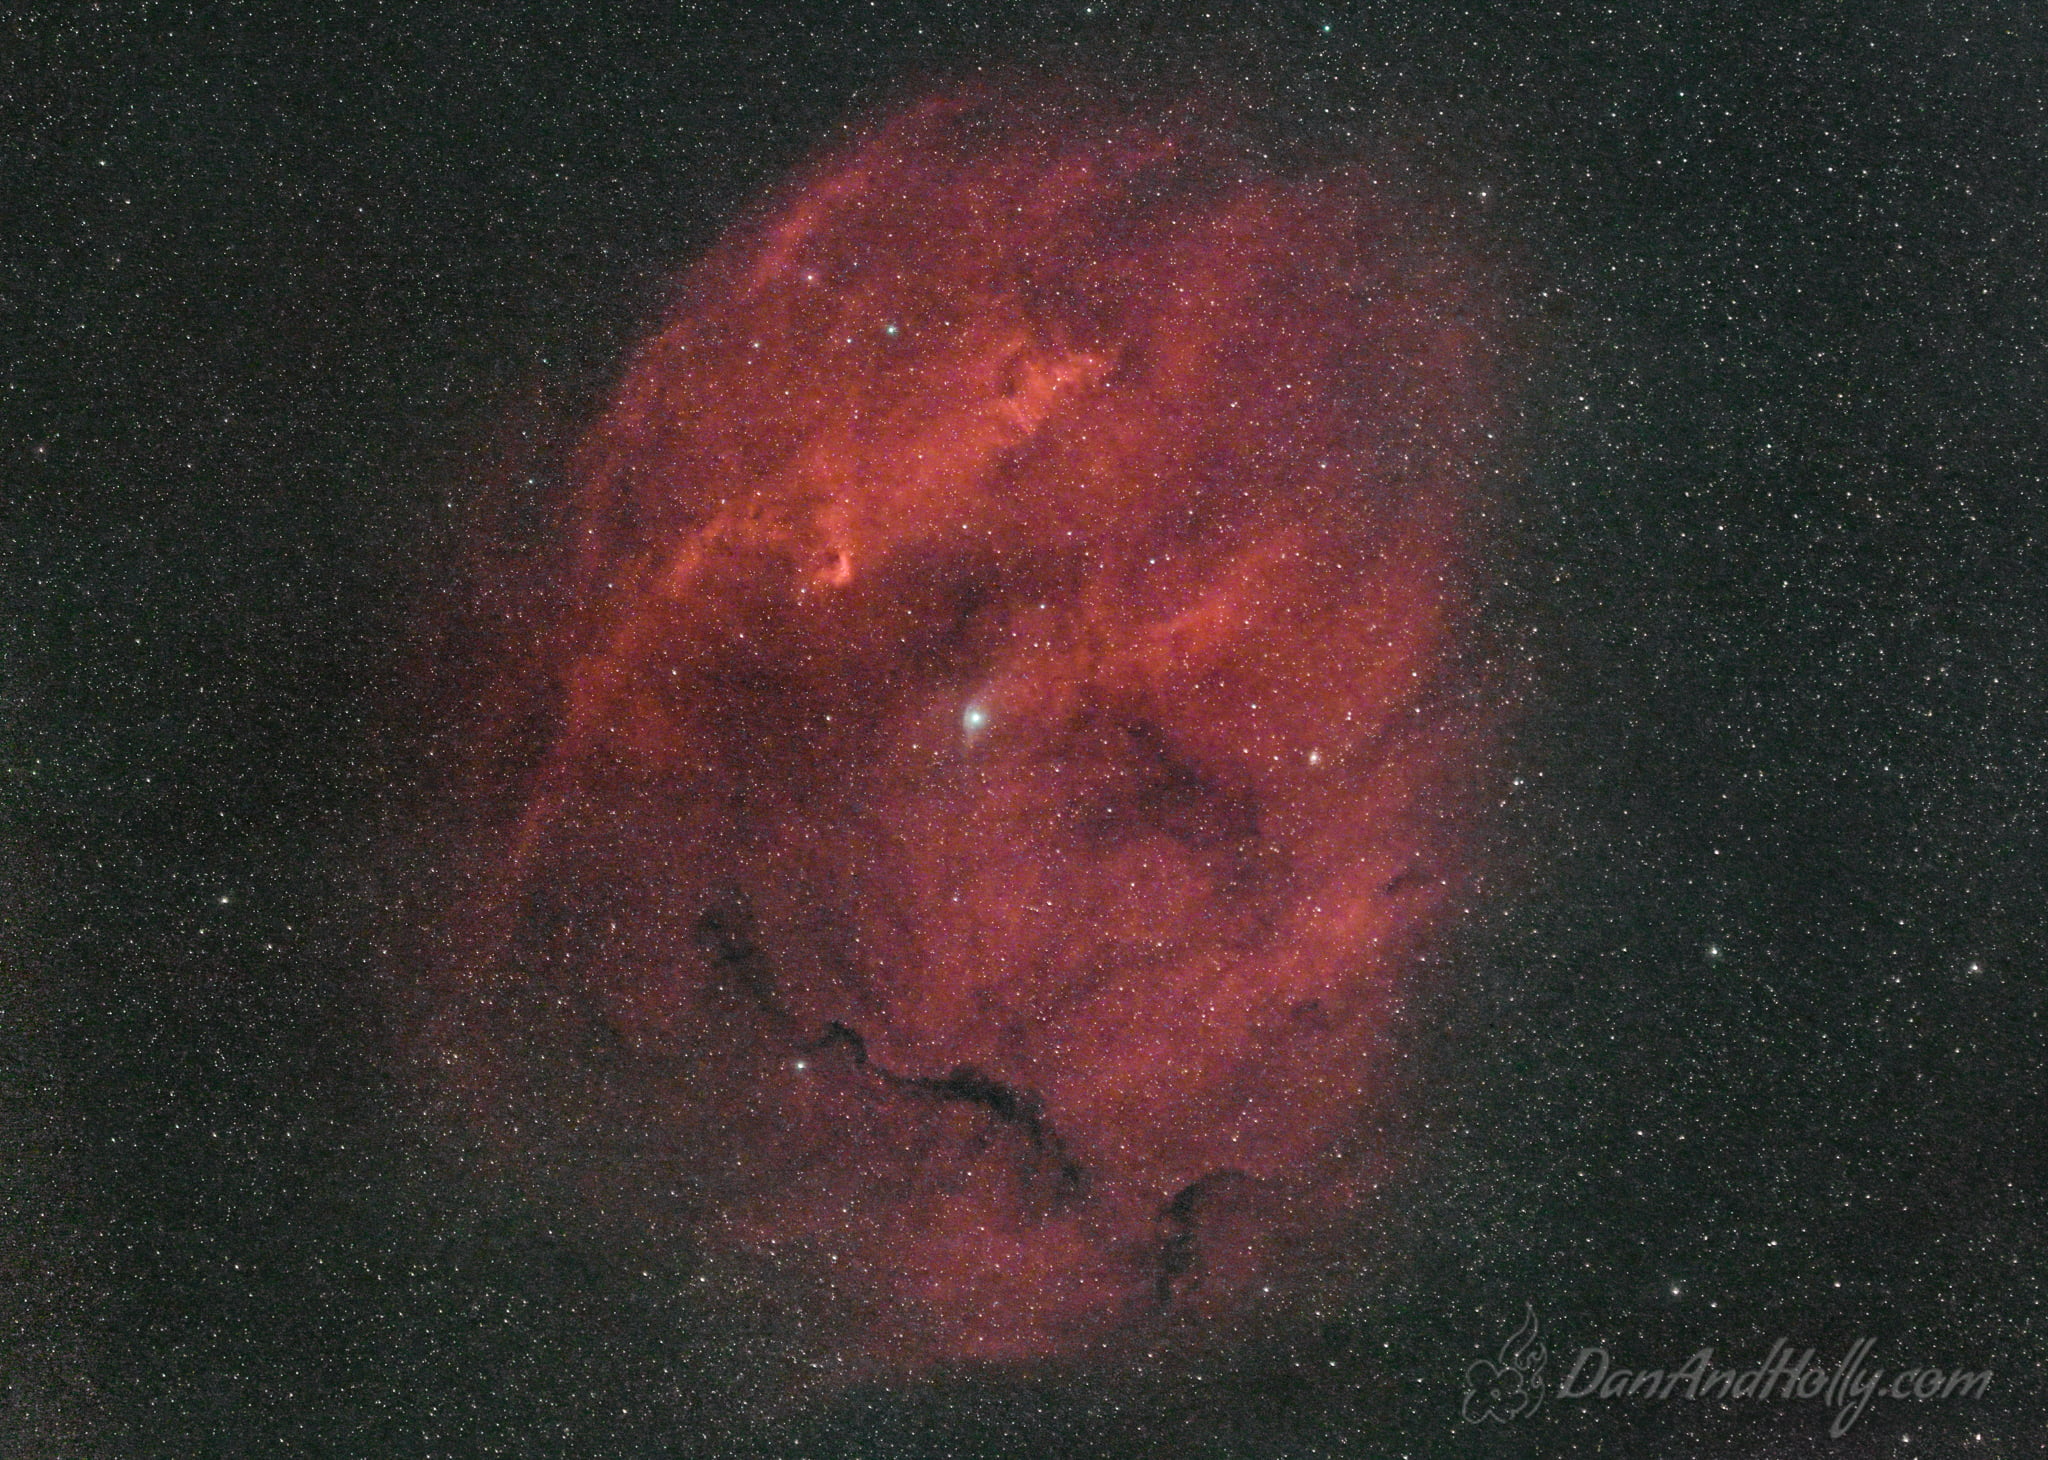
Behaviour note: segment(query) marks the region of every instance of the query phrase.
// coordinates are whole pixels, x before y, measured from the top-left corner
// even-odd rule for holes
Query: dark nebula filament
[[[825,1350],[887,1365],[1063,1356],[1165,1315],[1221,1316],[1345,1215],[1388,1158],[1364,1133],[1385,1088],[1388,1013],[1469,892],[1488,725],[1465,654],[1476,510],[1501,412],[1490,308],[1451,249],[1363,169],[1284,174],[1197,113],[1137,118],[1096,102],[986,92],[954,93],[902,112],[818,166],[702,263],[577,459],[579,502],[553,733],[513,824],[488,839],[489,889],[459,914],[464,950],[433,1034],[438,1066],[511,1165],[567,1173],[575,1203],[686,1262],[768,1273]]]

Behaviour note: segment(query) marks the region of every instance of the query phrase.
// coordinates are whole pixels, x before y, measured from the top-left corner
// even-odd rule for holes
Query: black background
[[[18,10],[0,24],[0,495],[4,507],[6,853],[0,1221],[7,1452],[53,1455],[1972,1454],[2042,1454],[2044,1077],[2048,328],[2048,18],[2037,5],[1131,7],[883,5],[370,12],[296,21],[167,7]],[[1198,1373],[987,1379],[782,1404],[751,1380],[774,1334],[692,1320],[592,1263],[510,1195],[466,1183],[409,1122],[392,1077],[391,929],[409,922],[410,790],[427,775],[425,624],[459,588],[482,481],[524,483],[544,509],[552,450],[590,415],[684,266],[739,209],[866,107],[980,62],[1145,75],[1188,65],[1255,86],[1292,129],[1419,169],[1516,265],[1529,442],[1494,571],[1500,627],[1538,674],[1518,721],[1520,853],[1538,873],[1484,912],[1477,948],[1420,1000],[1406,1032],[1412,1155],[1348,1286],[1313,1332],[1263,1338]],[[1585,1343],[1637,1368],[1677,1364],[1703,1345],[1753,1364],[1779,1335],[1830,1358],[1869,1335],[1882,1365],[1993,1368],[1986,1401],[1875,1405],[1848,1441],[1830,1442],[1820,1405],[1560,1403],[1505,1427],[1458,1420],[1464,1366],[1498,1350],[1531,1302],[1550,1328],[1553,1382]]]

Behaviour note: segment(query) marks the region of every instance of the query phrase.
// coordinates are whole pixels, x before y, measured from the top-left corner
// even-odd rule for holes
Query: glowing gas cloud
[[[1385,1087],[1387,1014],[1467,897],[1489,715],[1465,655],[1476,511],[1501,413],[1490,301],[1429,223],[1360,168],[1280,169],[1198,109],[1141,116],[1098,100],[980,87],[900,110],[815,166],[700,263],[582,450],[554,731],[512,821],[487,839],[488,888],[459,914],[469,936],[432,1038],[446,1079],[507,1161],[552,1170],[614,1229],[653,1233],[691,1269],[766,1273],[821,1347],[887,1364],[1059,1357],[1177,1313],[1216,1321],[1350,1207],[1387,1158],[1363,1133]]]

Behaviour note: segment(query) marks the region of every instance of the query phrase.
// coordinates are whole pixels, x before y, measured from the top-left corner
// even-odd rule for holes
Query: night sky
[[[6,593],[0,849],[0,1452],[52,1456],[2024,1456],[2048,1453],[2048,937],[2048,19],[2037,6],[876,5],[378,13],[302,23],[156,7],[52,10],[0,19],[0,589]],[[1631,1369],[1764,1364],[1779,1338],[1828,1364],[1867,1337],[1877,1366],[1993,1372],[1983,1398],[1875,1399],[1843,1439],[1827,1402],[1557,1397],[1582,1347]],[[1493,1420],[1464,1397],[1532,1310],[1548,1354],[1541,1410]],[[1222,601],[1240,624],[1159,669],[1143,626]],[[1413,728],[1317,738],[1347,707]],[[945,415],[987,385],[1006,435]],[[901,118],[971,95],[958,135]],[[813,307],[803,247],[838,271]]]

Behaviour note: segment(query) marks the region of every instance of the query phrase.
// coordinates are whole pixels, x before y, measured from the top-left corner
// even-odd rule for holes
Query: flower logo
[[[1525,1302],[1526,1319],[1502,1345],[1498,1363],[1482,1359],[1474,1362],[1466,1371],[1462,1410],[1464,1420],[1474,1423],[1489,1419],[1502,1423],[1535,1413],[1541,1404],[1544,1390],[1543,1366],[1548,1354],[1540,1339],[1540,1326],[1532,1305]]]

